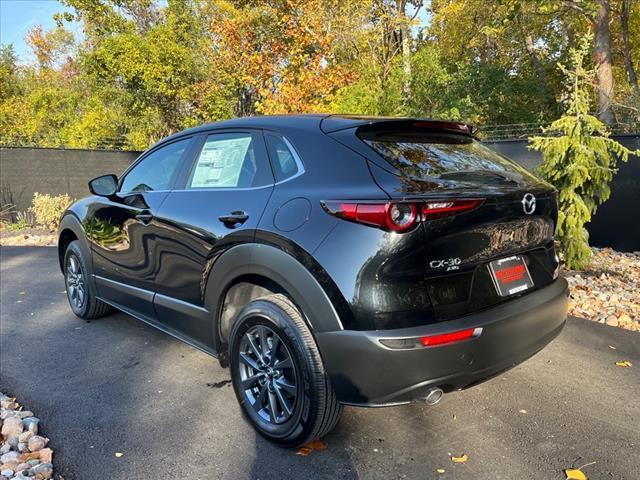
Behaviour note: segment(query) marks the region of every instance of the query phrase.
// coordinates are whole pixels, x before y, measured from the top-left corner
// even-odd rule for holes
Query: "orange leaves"
[[[278,9],[268,4],[258,9],[248,6],[231,6],[225,1],[225,9],[217,9],[210,27],[216,44],[210,54],[215,74],[242,91],[249,92],[248,110],[264,114],[326,111],[337,90],[349,82],[353,75],[348,68],[335,62],[334,42],[327,4],[319,0],[290,0]]]
[[[327,449],[327,444],[320,439],[316,439],[301,447],[300,447],[296,453],[296,455],[303,456],[307,456],[314,451],[322,451]]]

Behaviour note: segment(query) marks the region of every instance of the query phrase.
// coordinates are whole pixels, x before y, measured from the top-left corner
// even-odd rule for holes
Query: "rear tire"
[[[98,318],[104,316],[112,311],[112,307],[98,299],[94,284],[90,281],[88,266],[88,262],[81,248],[78,239],[70,243],[66,249],[63,264],[64,268],[65,286],[70,307],[74,314],[79,317],[86,320]]]
[[[240,311],[230,333],[229,359],[234,391],[246,418],[261,435],[281,447],[298,447],[329,433],[338,422],[342,409],[336,398],[331,382],[325,371],[321,357],[313,336],[299,312],[286,296],[277,293],[250,302]]]

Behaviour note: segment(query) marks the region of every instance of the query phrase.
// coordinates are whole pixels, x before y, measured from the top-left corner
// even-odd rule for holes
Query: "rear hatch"
[[[350,144],[368,159],[373,177],[380,187],[395,201],[407,201],[419,204],[425,215],[420,227],[424,230],[425,248],[421,252],[427,288],[437,319],[444,320],[482,309],[527,293],[553,281],[558,263],[553,246],[553,235],[557,218],[556,195],[553,188],[510,160],[486,147],[472,137],[468,127],[456,123],[405,120],[397,121],[370,122],[353,129]],[[335,132],[336,139],[346,140],[345,132]]]

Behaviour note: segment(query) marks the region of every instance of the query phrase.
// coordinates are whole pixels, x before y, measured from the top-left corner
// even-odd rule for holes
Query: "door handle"
[[[141,213],[136,215],[135,218],[145,225],[149,223],[153,218],[152,214],[148,212],[143,212]]]
[[[245,212],[241,211],[235,211],[227,215],[222,215],[217,218],[228,227],[233,228],[238,225],[244,223],[249,217]]]

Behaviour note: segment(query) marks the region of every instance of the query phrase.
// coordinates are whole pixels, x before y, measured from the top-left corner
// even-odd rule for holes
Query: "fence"
[[[1,147],[0,152],[0,168],[1,204],[14,204],[19,212],[29,208],[34,192],[47,193],[54,195],[67,193],[74,198],[81,198],[89,194],[87,181],[96,176],[107,173],[122,173],[139,154],[139,152],[99,150],[81,150],[42,148],[13,148]]]
[[[611,185],[611,196],[605,203],[600,206],[587,227],[590,237],[590,244],[599,247],[611,247],[621,251],[640,251],[640,222],[636,219],[640,218],[640,162],[640,158],[634,156],[626,163],[618,162],[619,170]],[[542,160],[541,153],[527,149],[527,140],[518,139],[516,140],[497,140],[484,142],[488,146],[514,160],[529,170],[534,169]],[[640,149],[640,135],[619,135],[613,137],[620,143],[633,150]]]
[[[120,173],[138,156],[138,152],[122,151],[31,148],[18,148],[0,147],[1,204],[14,203],[19,211],[24,211],[29,207],[34,192],[57,194],[67,193],[76,199],[88,195],[87,181],[96,176],[107,173]],[[640,215],[636,209],[640,208],[640,158],[632,157],[628,163],[618,165],[620,169],[613,182],[611,198],[600,207],[588,226],[591,244],[595,246],[608,246],[624,251],[640,251]],[[487,145],[509,157],[529,169],[535,168],[541,161],[540,153],[528,150],[526,139],[485,141]],[[640,134],[615,136],[618,141],[632,149],[640,149]]]

